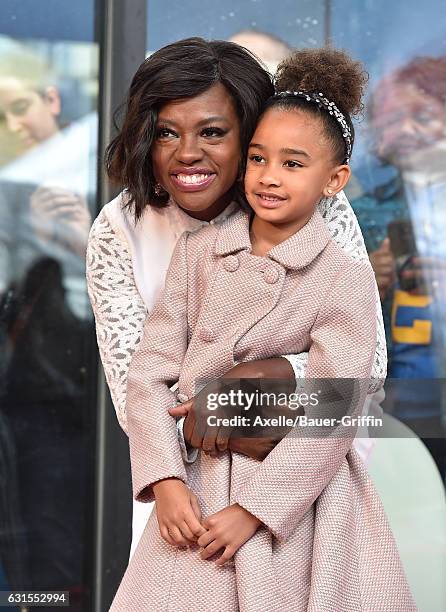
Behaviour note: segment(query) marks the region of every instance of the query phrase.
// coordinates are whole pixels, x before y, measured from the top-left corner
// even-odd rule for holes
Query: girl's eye
[[[296,161],[292,160],[287,160],[284,165],[290,168],[302,168],[303,166],[303,165]]]
[[[264,161],[262,156],[258,154],[254,154],[249,156],[249,160],[255,163],[262,163],[262,161]]]
[[[204,129],[203,128],[202,134],[203,136],[208,137],[222,137],[226,133],[223,129],[215,127],[209,127]]]
[[[157,138],[168,138],[171,136],[176,136],[176,133],[172,130],[168,128],[159,127],[156,134]]]

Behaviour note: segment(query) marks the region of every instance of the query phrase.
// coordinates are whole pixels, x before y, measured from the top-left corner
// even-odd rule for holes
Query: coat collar
[[[316,209],[313,215],[304,227],[285,241],[272,248],[265,256],[290,269],[299,269],[308,266],[326,246],[331,237],[321,214]],[[252,248],[249,233],[249,224],[250,214],[246,210],[241,210],[225,221],[219,229],[218,235],[214,247],[214,252],[218,255],[225,255],[242,250],[250,252]]]
[[[234,200],[216,217],[210,221],[203,221],[190,216],[171,199],[169,201],[169,206],[173,213],[176,217],[181,227],[181,232],[185,230],[193,231],[207,225],[217,223],[223,222],[236,211],[238,211],[240,207]],[[157,209],[159,210],[166,210],[165,209]]]

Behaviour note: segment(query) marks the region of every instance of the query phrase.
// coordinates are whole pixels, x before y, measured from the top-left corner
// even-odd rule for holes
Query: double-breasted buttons
[[[203,328],[199,330],[199,336],[202,341],[206,342],[210,342],[214,341],[215,337],[215,334],[213,330],[209,328]]]
[[[182,393],[178,393],[177,398],[179,402],[183,403],[188,401],[189,399],[190,398],[186,395]]]
[[[279,278],[279,273],[277,269],[271,267],[264,269],[264,278],[265,282],[269,284],[273,284],[277,282]]]
[[[238,269],[240,264],[239,259],[237,255],[230,255],[224,258],[223,265],[226,271],[230,272],[234,272]]]

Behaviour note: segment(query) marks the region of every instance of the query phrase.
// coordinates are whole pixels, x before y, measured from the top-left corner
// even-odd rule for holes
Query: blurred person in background
[[[70,150],[76,146],[71,129],[62,119],[63,106],[56,76],[43,60],[26,50],[15,47],[11,53],[0,55],[0,112],[6,128],[3,139],[7,140],[8,133],[20,140],[13,144],[21,155],[0,170],[0,373],[1,377],[0,412],[10,431],[9,445],[16,464],[12,466],[10,484],[15,484],[18,492],[16,507],[19,511],[21,527],[9,523],[9,529],[22,545],[21,577],[17,580],[17,563],[11,571],[10,550],[1,550],[7,574],[15,588],[69,590],[76,610],[76,594],[82,589],[82,549],[84,536],[83,505],[86,477],[87,431],[85,427],[86,381],[84,364],[87,350],[85,342],[91,324],[85,286],[85,251],[91,217],[87,203],[88,192],[85,181],[77,179]],[[88,157],[82,164],[88,166]]]
[[[256,57],[260,59],[271,75],[274,75],[280,62],[282,62],[291,52],[291,47],[284,41],[272,34],[255,30],[242,30],[231,36],[229,40],[246,48],[253,53]]]
[[[444,478],[446,471],[446,454],[443,395],[439,379],[444,378],[446,370],[445,336],[446,328],[446,203],[446,57],[418,57],[382,79],[375,88],[369,108],[370,125],[375,141],[374,150],[381,163],[394,168],[394,175],[390,181],[352,202],[362,228],[384,307],[389,354],[389,378],[406,379],[404,384],[396,384],[388,395],[388,406],[395,416],[407,422],[425,440]]]

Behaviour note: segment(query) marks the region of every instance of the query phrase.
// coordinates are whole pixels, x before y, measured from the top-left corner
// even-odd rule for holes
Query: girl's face
[[[156,128],[157,135],[152,148],[152,160],[156,179],[180,207],[194,217],[209,220],[216,216],[227,206],[231,199],[231,192],[238,175],[240,155],[240,126],[233,100],[223,85],[218,83],[203,93],[192,98],[170,102],[161,108]]]
[[[288,224],[311,216],[321,196],[332,196],[343,188],[349,178],[350,170],[347,165],[336,165],[333,159],[333,150],[324,133],[322,124],[318,118],[298,110],[291,111],[272,108],[265,113],[260,120],[249,147],[247,167],[245,178],[245,194],[250,205],[258,217],[275,224]]]

